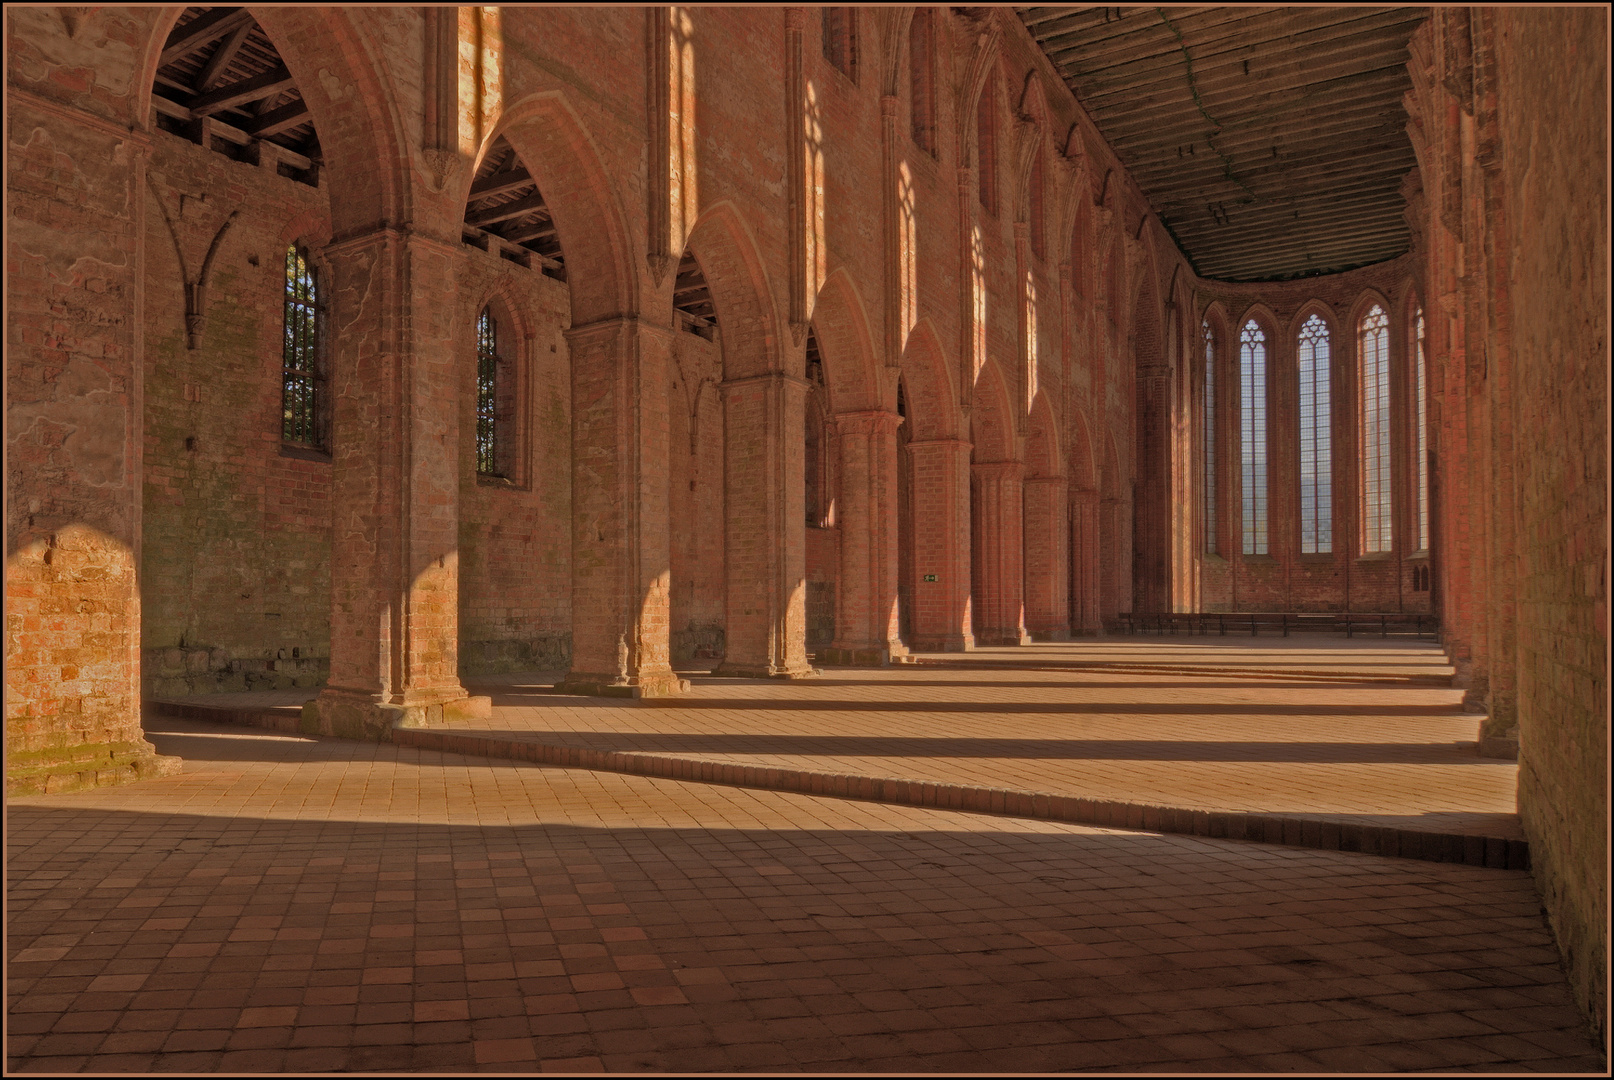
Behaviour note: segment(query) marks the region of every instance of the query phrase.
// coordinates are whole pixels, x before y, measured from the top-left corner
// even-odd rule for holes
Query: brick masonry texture
[[[159,748],[187,760],[183,775],[101,791],[11,803],[8,1061],[10,1071],[537,1071],[1128,1072],[1598,1072],[1603,1061],[1568,993],[1528,875],[1519,871],[1175,836],[528,765],[406,747],[287,737],[167,719],[152,726]]]
[[[906,655],[1090,638],[1135,612],[1356,610],[1431,613],[1487,748],[1519,748],[1518,815],[1576,999],[1603,1029],[1607,964],[1607,187],[1605,12],[1436,8],[1409,45],[1408,129],[1420,162],[1403,185],[1414,248],[1401,259],[1328,277],[1247,286],[1200,279],[1012,10],[928,9],[935,53],[915,57],[907,8],[849,9],[857,47],[843,69],[824,56],[821,9],[443,8],[458,50],[425,49],[432,14],[416,8],[252,8],[296,83],[319,134],[321,162],[299,179],[159,129],[150,99],[158,57],[183,8],[7,9],[7,790],[58,792],[172,770],[140,732],[142,696],[306,691],[319,731],[386,738],[395,726],[490,715],[465,678],[560,668],[577,693],[656,698],[682,691],[673,663],[786,680],[811,677],[813,656],[879,666]],[[280,441],[282,258],[299,241],[321,273],[329,439],[322,454],[287,449]],[[507,139],[538,184],[563,251],[563,281],[462,241],[474,173],[498,139]],[[1334,544],[1328,555],[1299,554],[1295,330],[1314,311],[1332,330]],[[1389,314],[1394,540],[1387,553],[1363,553],[1356,321],[1375,299]],[[1269,331],[1270,554],[1240,555],[1235,335],[1251,311]],[[499,479],[475,471],[475,320],[486,305],[500,318],[509,401]],[[1432,543],[1416,551],[1413,310],[1426,320]],[[1206,535],[1202,318],[1219,334],[1216,520]],[[691,334],[675,305],[686,252],[709,285],[716,329]],[[913,70],[935,74],[933,135],[914,140]],[[454,122],[433,120],[441,88],[457,96]]]

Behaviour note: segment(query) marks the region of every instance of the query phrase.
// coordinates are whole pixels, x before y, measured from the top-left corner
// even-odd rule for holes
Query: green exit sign
[[[932,574],[923,575],[923,582],[934,582],[938,581],[938,575]]]

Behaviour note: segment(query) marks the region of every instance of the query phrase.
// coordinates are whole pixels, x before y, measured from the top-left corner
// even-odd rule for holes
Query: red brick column
[[[907,643],[915,651],[964,651],[974,645],[971,621],[970,484],[970,444],[962,439],[944,438],[909,442],[913,468],[914,598],[911,616],[912,640]]]
[[[1066,498],[1068,481],[1062,477],[1039,477],[1026,480],[1024,487],[1024,509],[1025,555],[1024,584],[1026,628],[1036,641],[1069,640],[1069,542]]]
[[[670,548],[668,492],[669,446],[666,386],[672,346],[671,330],[628,318],[612,318],[568,330],[573,390],[573,473],[572,666],[562,688],[572,693],[640,697],[674,695],[685,688],[670,667]]]
[[[1100,584],[1098,539],[1100,502],[1098,490],[1090,489],[1070,492],[1071,548],[1071,634],[1094,635],[1102,632],[1099,597]]]
[[[416,726],[450,715],[486,716],[491,708],[488,698],[469,698],[457,675],[458,615],[458,379],[452,346],[454,306],[442,301],[455,290],[459,249],[385,226],[331,245],[324,253],[332,269],[329,321],[333,405],[331,670],[327,686],[305,710],[305,725],[319,733],[386,740],[394,726]]]
[[[715,674],[752,677],[801,678],[814,674],[806,659],[804,449],[805,380],[776,372],[724,381],[726,479],[725,484],[725,547],[727,580],[725,626],[726,656]]]
[[[907,651],[900,640],[897,601],[897,429],[902,419],[895,413],[873,410],[835,414],[839,452],[837,516],[841,534],[836,619],[836,639],[823,655],[825,663],[864,666],[884,666]]]
[[[123,126],[14,90],[9,99],[7,274],[6,754],[8,795],[61,791],[173,771],[179,760],[158,757],[141,731],[139,550],[142,501],[145,154],[144,138]]]
[[[973,553],[977,574],[973,591],[977,609],[975,621],[977,645],[1018,645],[1031,643],[1024,624],[1023,581],[1023,513],[1022,508],[1023,464],[1011,462],[979,463],[972,466],[980,551]]]

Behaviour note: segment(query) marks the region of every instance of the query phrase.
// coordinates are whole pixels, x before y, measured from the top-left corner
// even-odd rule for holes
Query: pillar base
[[[833,663],[834,667],[890,667],[895,663],[902,663],[907,655],[907,650],[899,644],[896,646],[830,646],[817,656],[821,663]]]
[[[1071,632],[1068,628],[1061,626],[1033,629],[1028,632],[1033,642],[1063,642],[1071,640]]]
[[[388,742],[394,729],[423,727],[459,720],[486,720],[491,718],[492,703],[490,697],[464,695],[435,700],[417,700],[402,704],[378,700],[374,694],[327,687],[320,695],[303,706],[299,729],[304,734],[323,735],[367,741]]]
[[[151,744],[142,741],[85,745],[7,755],[6,794],[7,798],[70,792],[170,775],[181,772],[183,761],[177,757],[159,755]]]
[[[805,663],[800,665],[752,664],[725,661],[712,670],[713,677],[725,677],[782,679],[791,680],[813,678],[821,673]]]
[[[975,636],[977,647],[1008,646],[1016,646],[1032,644],[1032,638],[1023,628],[1013,629],[980,631]]]
[[[614,674],[571,672],[555,689],[561,693],[601,697],[640,698],[673,697],[689,692],[690,684],[669,669],[663,672],[648,672],[633,676]]]
[[[964,652],[974,647],[976,642],[972,633],[934,636],[914,636],[908,647],[911,652]]]

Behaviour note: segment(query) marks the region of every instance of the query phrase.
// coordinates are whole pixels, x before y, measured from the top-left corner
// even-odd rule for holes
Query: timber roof
[[[1428,8],[1024,7],[1015,10],[1202,277],[1231,281],[1277,280],[1345,270],[1397,257],[1411,246],[1399,184],[1415,163],[1401,98],[1410,87],[1407,42]]]

